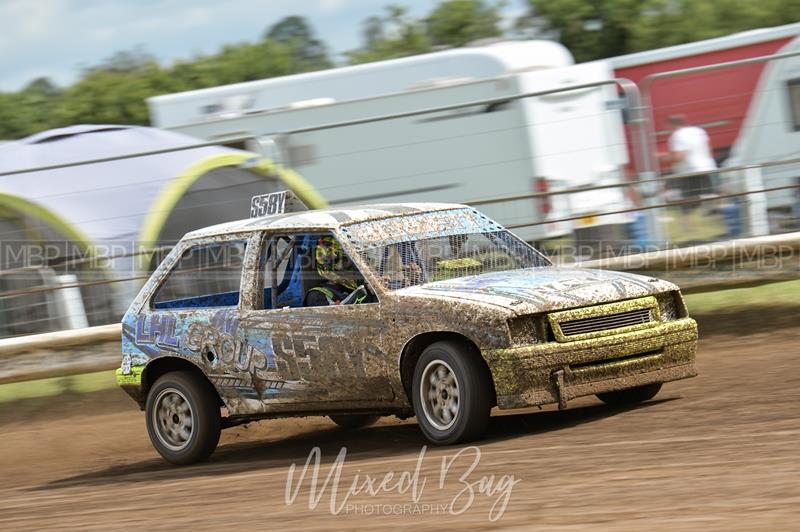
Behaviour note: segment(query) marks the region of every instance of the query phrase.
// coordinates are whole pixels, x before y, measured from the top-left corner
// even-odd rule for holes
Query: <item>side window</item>
[[[789,80],[787,84],[793,131],[800,131],[800,78]]]
[[[378,301],[368,287],[364,277],[331,234],[291,234],[275,236],[268,240],[262,253],[264,295],[263,300],[265,309],[288,307],[318,306],[324,304],[337,304],[346,300],[347,296],[363,285],[367,290],[367,295],[363,297],[356,294],[357,303],[366,303]],[[275,288],[275,293],[273,298],[273,284]],[[314,297],[308,296],[313,291]]]
[[[236,306],[239,302],[241,274],[247,241],[238,240],[197,246],[189,249],[182,255],[152,298],[152,307],[158,309],[165,309]]]
[[[294,248],[296,242],[295,238],[288,236],[280,236],[271,241],[268,240],[262,256],[262,261],[264,265],[263,271],[264,287],[268,288],[271,287],[273,274],[276,278],[277,285],[289,281],[290,275],[286,276],[289,268],[289,263],[293,256]],[[275,257],[274,272],[270,265],[270,256],[275,252]]]

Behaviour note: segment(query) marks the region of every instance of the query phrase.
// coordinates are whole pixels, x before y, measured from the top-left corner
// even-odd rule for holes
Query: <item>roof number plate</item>
[[[250,214],[251,218],[280,214],[287,212],[296,212],[308,210],[307,206],[291,191],[280,191],[252,197],[251,201]]]

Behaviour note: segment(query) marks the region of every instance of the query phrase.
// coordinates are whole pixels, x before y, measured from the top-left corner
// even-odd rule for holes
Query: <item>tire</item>
[[[199,376],[189,371],[174,371],[161,376],[149,390],[145,409],[147,430],[153,446],[164,459],[175,465],[187,465],[205,460],[213,453],[219,441],[221,429],[221,419],[217,393],[210,384]]]
[[[356,429],[374,424],[380,417],[379,415],[359,414],[350,414],[346,415],[330,415],[329,418],[340,427],[344,429]]]
[[[640,403],[653,398],[661,389],[663,383],[654,383],[633,388],[616,391],[597,394],[598,399],[611,406],[619,406],[630,405]]]
[[[493,395],[490,375],[475,349],[463,342],[441,341],[430,345],[423,352],[415,366],[412,389],[412,401],[418,424],[425,437],[433,444],[446,445],[474,440],[483,435],[488,425]]]

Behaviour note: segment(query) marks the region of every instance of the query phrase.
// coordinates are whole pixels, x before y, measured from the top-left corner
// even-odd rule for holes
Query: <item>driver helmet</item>
[[[332,236],[324,236],[319,239],[316,248],[315,255],[317,266],[317,270],[320,276],[334,284],[340,285],[350,290],[355,290],[358,286],[357,280],[351,277],[356,270],[356,268],[344,252],[339,242]]]

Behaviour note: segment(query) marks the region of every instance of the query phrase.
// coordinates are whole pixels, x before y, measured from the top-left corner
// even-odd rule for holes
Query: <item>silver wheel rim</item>
[[[151,420],[158,438],[161,443],[171,451],[180,451],[188,445],[191,438],[194,422],[192,409],[184,394],[175,388],[166,388],[159,393],[154,402],[151,414]]]
[[[420,391],[420,398],[426,420],[438,430],[447,430],[454,424],[458,417],[460,403],[459,384],[456,376],[451,367],[445,362],[441,360],[434,360],[429,363],[422,372]]]

